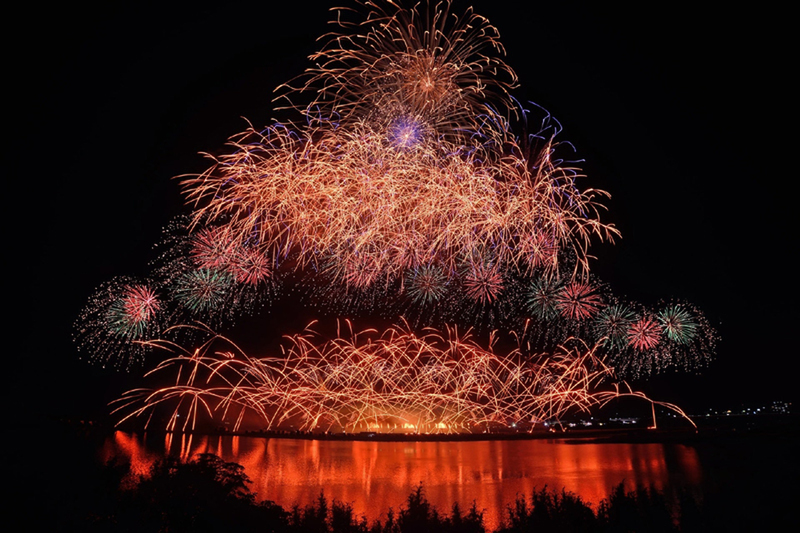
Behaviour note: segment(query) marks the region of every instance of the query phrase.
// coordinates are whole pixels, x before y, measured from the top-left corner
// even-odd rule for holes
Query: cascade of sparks
[[[392,327],[380,334],[375,330],[351,331],[350,335],[320,342],[311,331],[288,338],[288,346],[280,357],[253,358],[228,340],[216,335],[191,354],[168,342],[164,347],[180,354],[161,363],[151,374],[170,372],[177,377],[174,385],[153,390],[137,388],[120,399],[118,410],[138,406],[124,418],[153,415],[163,403],[174,407],[167,415],[167,430],[195,431],[198,419],[206,416],[220,423],[225,420],[235,420],[232,429],[238,431],[247,413],[257,413],[265,430],[277,429],[289,425],[304,431],[400,431],[420,433],[448,433],[492,429],[495,425],[528,427],[554,420],[575,409],[586,411],[633,391],[597,389],[613,372],[582,342],[572,342],[548,356],[529,356],[518,349],[501,356],[479,346],[470,337],[451,330],[445,334],[431,329],[418,336],[407,328]],[[676,406],[663,404],[684,416]]]
[[[78,319],[76,341],[98,361],[131,366],[156,348],[177,352],[158,365],[153,373],[176,372],[174,386],[131,391],[120,400],[127,419],[153,413],[175,403],[167,428],[189,430],[200,415],[242,421],[245,413],[257,413],[266,429],[291,424],[306,429],[335,427],[343,430],[412,427],[417,431],[470,431],[496,423],[537,423],[558,418],[573,409],[588,410],[632,391],[621,392],[619,377],[647,375],[679,366],[690,370],[706,364],[713,352],[717,336],[701,312],[686,302],[672,302],[651,310],[616,297],[590,274],[590,244],[614,240],[620,233],[600,218],[606,191],[580,188],[581,170],[563,154],[571,146],[556,139],[562,128],[548,113],[536,129],[531,113],[510,96],[518,77],[504,61],[498,30],[470,9],[456,16],[447,1],[404,9],[392,1],[356,1],[360,9],[335,8],[337,31],[328,35],[305,74],[278,88],[279,108],[303,118],[231,136],[227,153],[215,157],[207,172],[183,178],[182,189],[191,212],[168,228],[151,276],[143,281],[123,277],[101,287]],[[224,338],[215,334],[197,349],[186,345],[209,331],[199,326],[179,326],[194,321],[217,328],[275,302],[280,291],[302,296],[305,303],[336,312],[364,309],[416,323],[444,323],[418,337],[407,324],[325,341],[306,334],[292,336],[281,356],[258,359],[234,347],[218,349]],[[473,326],[521,331],[519,339],[551,349],[549,356],[519,349],[502,356],[493,353],[494,332],[487,350],[457,329]],[[166,340],[175,331],[194,331],[178,340]]]

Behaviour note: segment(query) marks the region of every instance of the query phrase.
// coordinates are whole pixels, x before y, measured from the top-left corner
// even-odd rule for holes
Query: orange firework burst
[[[507,91],[516,84],[517,76],[501,58],[505,54],[497,29],[469,8],[460,16],[450,13],[450,0],[435,4],[429,3],[406,10],[393,3],[359,2],[366,13],[362,20],[348,21],[347,16],[359,10],[333,8],[340,31],[329,34],[321,50],[310,57],[316,66],[309,69],[297,88],[288,83],[280,88],[292,107],[304,110],[311,109],[337,119],[341,124],[351,124],[366,119],[386,126],[398,120],[407,125],[414,124],[406,133],[443,135],[457,144],[471,144],[470,137],[477,134],[497,139],[503,136],[503,111],[507,115],[512,106]],[[307,106],[290,103],[294,93],[309,93],[312,99]],[[399,138],[403,144],[409,137],[405,135]]]
[[[630,326],[628,330],[628,344],[638,350],[647,350],[653,348],[659,344],[663,328],[655,317],[647,315],[641,318]]]
[[[328,268],[345,284],[357,287],[401,277],[405,270],[439,263],[452,272],[479,252],[499,268],[530,271],[538,266],[555,272],[568,255],[585,271],[588,267],[588,245],[591,237],[612,238],[617,231],[598,220],[597,190],[580,193],[574,186],[574,174],[550,164],[531,169],[519,155],[510,155],[491,166],[471,153],[444,142],[423,142],[412,150],[391,147],[386,133],[362,122],[350,130],[334,129],[324,124],[299,133],[277,126],[260,133],[249,131],[233,141],[234,152],[218,159],[218,164],[199,177],[184,180],[185,192],[195,206],[195,222],[219,222],[236,242],[254,241],[265,256],[290,258],[299,269],[326,258]]]

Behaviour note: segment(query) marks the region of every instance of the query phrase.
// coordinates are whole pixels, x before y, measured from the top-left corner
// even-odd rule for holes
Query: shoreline
[[[795,416],[786,415],[757,421],[730,421],[702,424],[697,428],[670,427],[651,429],[646,427],[574,428],[551,430],[544,429],[526,432],[467,433],[435,434],[360,432],[356,433],[336,433],[285,431],[248,431],[204,430],[187,431],[145,430],[138,428],[105,428],[111,431],[180,436],[220,436],[329,441],[423,442],[456,442],[522,440],[552,440],[567,444],[615,443],[692,443],[720,438],[736,438],[750,436],[796,436],[798,427]]]
[[[489,433],[446,433],[432,434],[364,432],[352,433],[335,433],[288,431],[262,431],[256,430],[230,431],[223,428],[182,431],[170,431],[163,429],[147,429],[130,425],[116,426],[106,420],[52,419],[53,423],[65,429],[84,431],[90,434],[109,434],[119,431],[127,433],[177,437],[184,436],[250,437],[255,438],[330,441],[423,442],[446,442],[501,441],[509,440],[556,441],[567,444],[614,443],[694,443],[725,438],[739,438],[751,436],[768,437],[798,437],[798,417],[792,413],[772,416],[748,417],[723,417],[695,419],[699,427],[660,427],[652,430],[644,425],[602,427],[578,427],[558,429],[538,429],[531,431],[500,431]]]

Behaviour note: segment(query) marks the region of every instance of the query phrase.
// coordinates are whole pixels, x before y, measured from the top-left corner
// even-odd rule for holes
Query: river
[[[594,507],[620,482],[629,490],[641,485],[654,487],[670,494],[678,490],[688,490],[699,498],[719,481],[712,465],[714,452],[692,445],[669,443],[578,443],[557,439],[423,442],[393,442],[322,440],[233,436],[171,435],[155,437],[117,431],[104,441],[99,452],[103,461],[116,457],[130,460],[134,473],[146,473],[152,463],[167,454],[179,455],[184,458],[200,453],[211,453],[244,466],[259,500],[272,500],[287,508],[296,503],[302,505],[310,503],[323,491],[328,498],[350,503],[358,515],[366,515],[370,520],[384,516],[389,508],[399,509],[413,490],[421,483],[428,500],[442,511],[448,511],[455,501],[465,510],[474,502],[483,510],[487,529],[495,529],[506,515],[506,507],[519,495],[530,496],[534,489],[546,487],[574,492]]]

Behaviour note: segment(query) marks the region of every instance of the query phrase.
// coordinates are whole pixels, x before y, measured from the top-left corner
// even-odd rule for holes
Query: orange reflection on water
[[[198,453],[212,453],[243,465],[258,499],[272,500],[287,508],[296,503],[303,505],[310,503],[323,491],[328,498],[350,503],[358,515],[364,514],[370,519],[380,518],[391,507],[397,510],[413,490],[422,482],[427,499],[442,511],[448,511],[455,501],[465,510],[475,501],[479,509],[484,509],[487,529],[495,529],[506,516],[506,508],[519,494],[529,497],[535,488],[567,489],[595,507],[621,481],[628,490],[640,485],[663,489],[672,484],[692,487],[701,484],[702,473],[696,450],[690,446],[657,444],[573,444],[557,440],[527,440],[454,442],[400,442],[332,441],[243,437],[178,435],[166,438],[161,446],[137,436],[118,432],[103,449],[107,457],[117,455],[130,458],[135,471],[145,472],[156,459],[168,453],[186,458]]]

